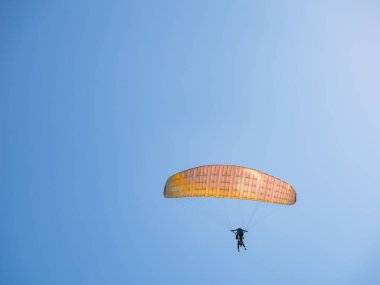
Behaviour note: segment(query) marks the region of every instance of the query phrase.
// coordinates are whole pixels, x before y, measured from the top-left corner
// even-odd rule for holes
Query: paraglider
[[[165,198],[181,198],[194,197],[217,198],[238,199],[262,202],[284,205],[293,205],[296,201],[296,191],[291,185],[275,177],[257,170],[239,166],[227,165],[208,165],[206,166],[201,166],[177,173],[168,178],[165,185],[163,193]],[[243,240],[245,231],[239,228],[231,231],[236,232],[236,237],[238,240],[238,250],[240,246],[246,247]]]
[[[246,248],[244,242],[244,233],[249,231],[244,230],[240,228],[238,228],[234,230],[231,230],[235,235],[237,241],[237,245],[238,253],[240,250],[240,246],[243,246],[246,251]]]

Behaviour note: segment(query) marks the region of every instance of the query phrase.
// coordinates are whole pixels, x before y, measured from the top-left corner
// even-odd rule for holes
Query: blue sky
[[[0,1],[0,129],[0,283],[8,285],[21,284],[229,284],[233,283],[278,284],[379,284],[380,245],[379,134],[380,4],[376,1]],[[275,207],[272,215],[253,226],[245,238],[249,251],[237,254],[233,236],[207,215],[161,195],[165,181],[173,173],[199,165],[216,163],[241,165],[261,170],[291,183],[298,192],[297,204],[292,207]],[[237,213],[240,207],[233,205],[232,212]]]

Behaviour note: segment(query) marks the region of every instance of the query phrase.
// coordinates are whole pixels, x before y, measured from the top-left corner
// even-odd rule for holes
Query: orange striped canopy
[[[293,205],[296,201],[296,191],[291,185],[277,178],[254,169],[239,166],[227,165],[208,165],[194,168],[172,175],[167,181],[164,190],[164,197],[169,198],[196,197],[205,197],[226,198],[251,200],[286,205]]]

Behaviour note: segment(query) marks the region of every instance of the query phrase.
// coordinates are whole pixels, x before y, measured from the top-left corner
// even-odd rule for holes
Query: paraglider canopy
[[[208,165],[194,168],[175,174],[168,179],[165,185],[164,192],[164,197],[169,198],[194,197],[203,197],[226,198],[249,200],[286,205],[293,205],[296,201],[296,191],[291,185],[277,178],[254,169],[239,166],[227,165]]]

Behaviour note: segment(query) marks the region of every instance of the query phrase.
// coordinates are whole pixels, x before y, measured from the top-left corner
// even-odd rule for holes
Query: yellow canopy
[[[290,205],[296,203],[296,193],[293,187],[289,184],[279,179],[256,170],[244,167],[228,165],[208,165],[194,168],[175,174],[167,180],[164,190],[164,197],[169,198],[194,197],[206,197],[227,198],[252,200],[277,204]]]

